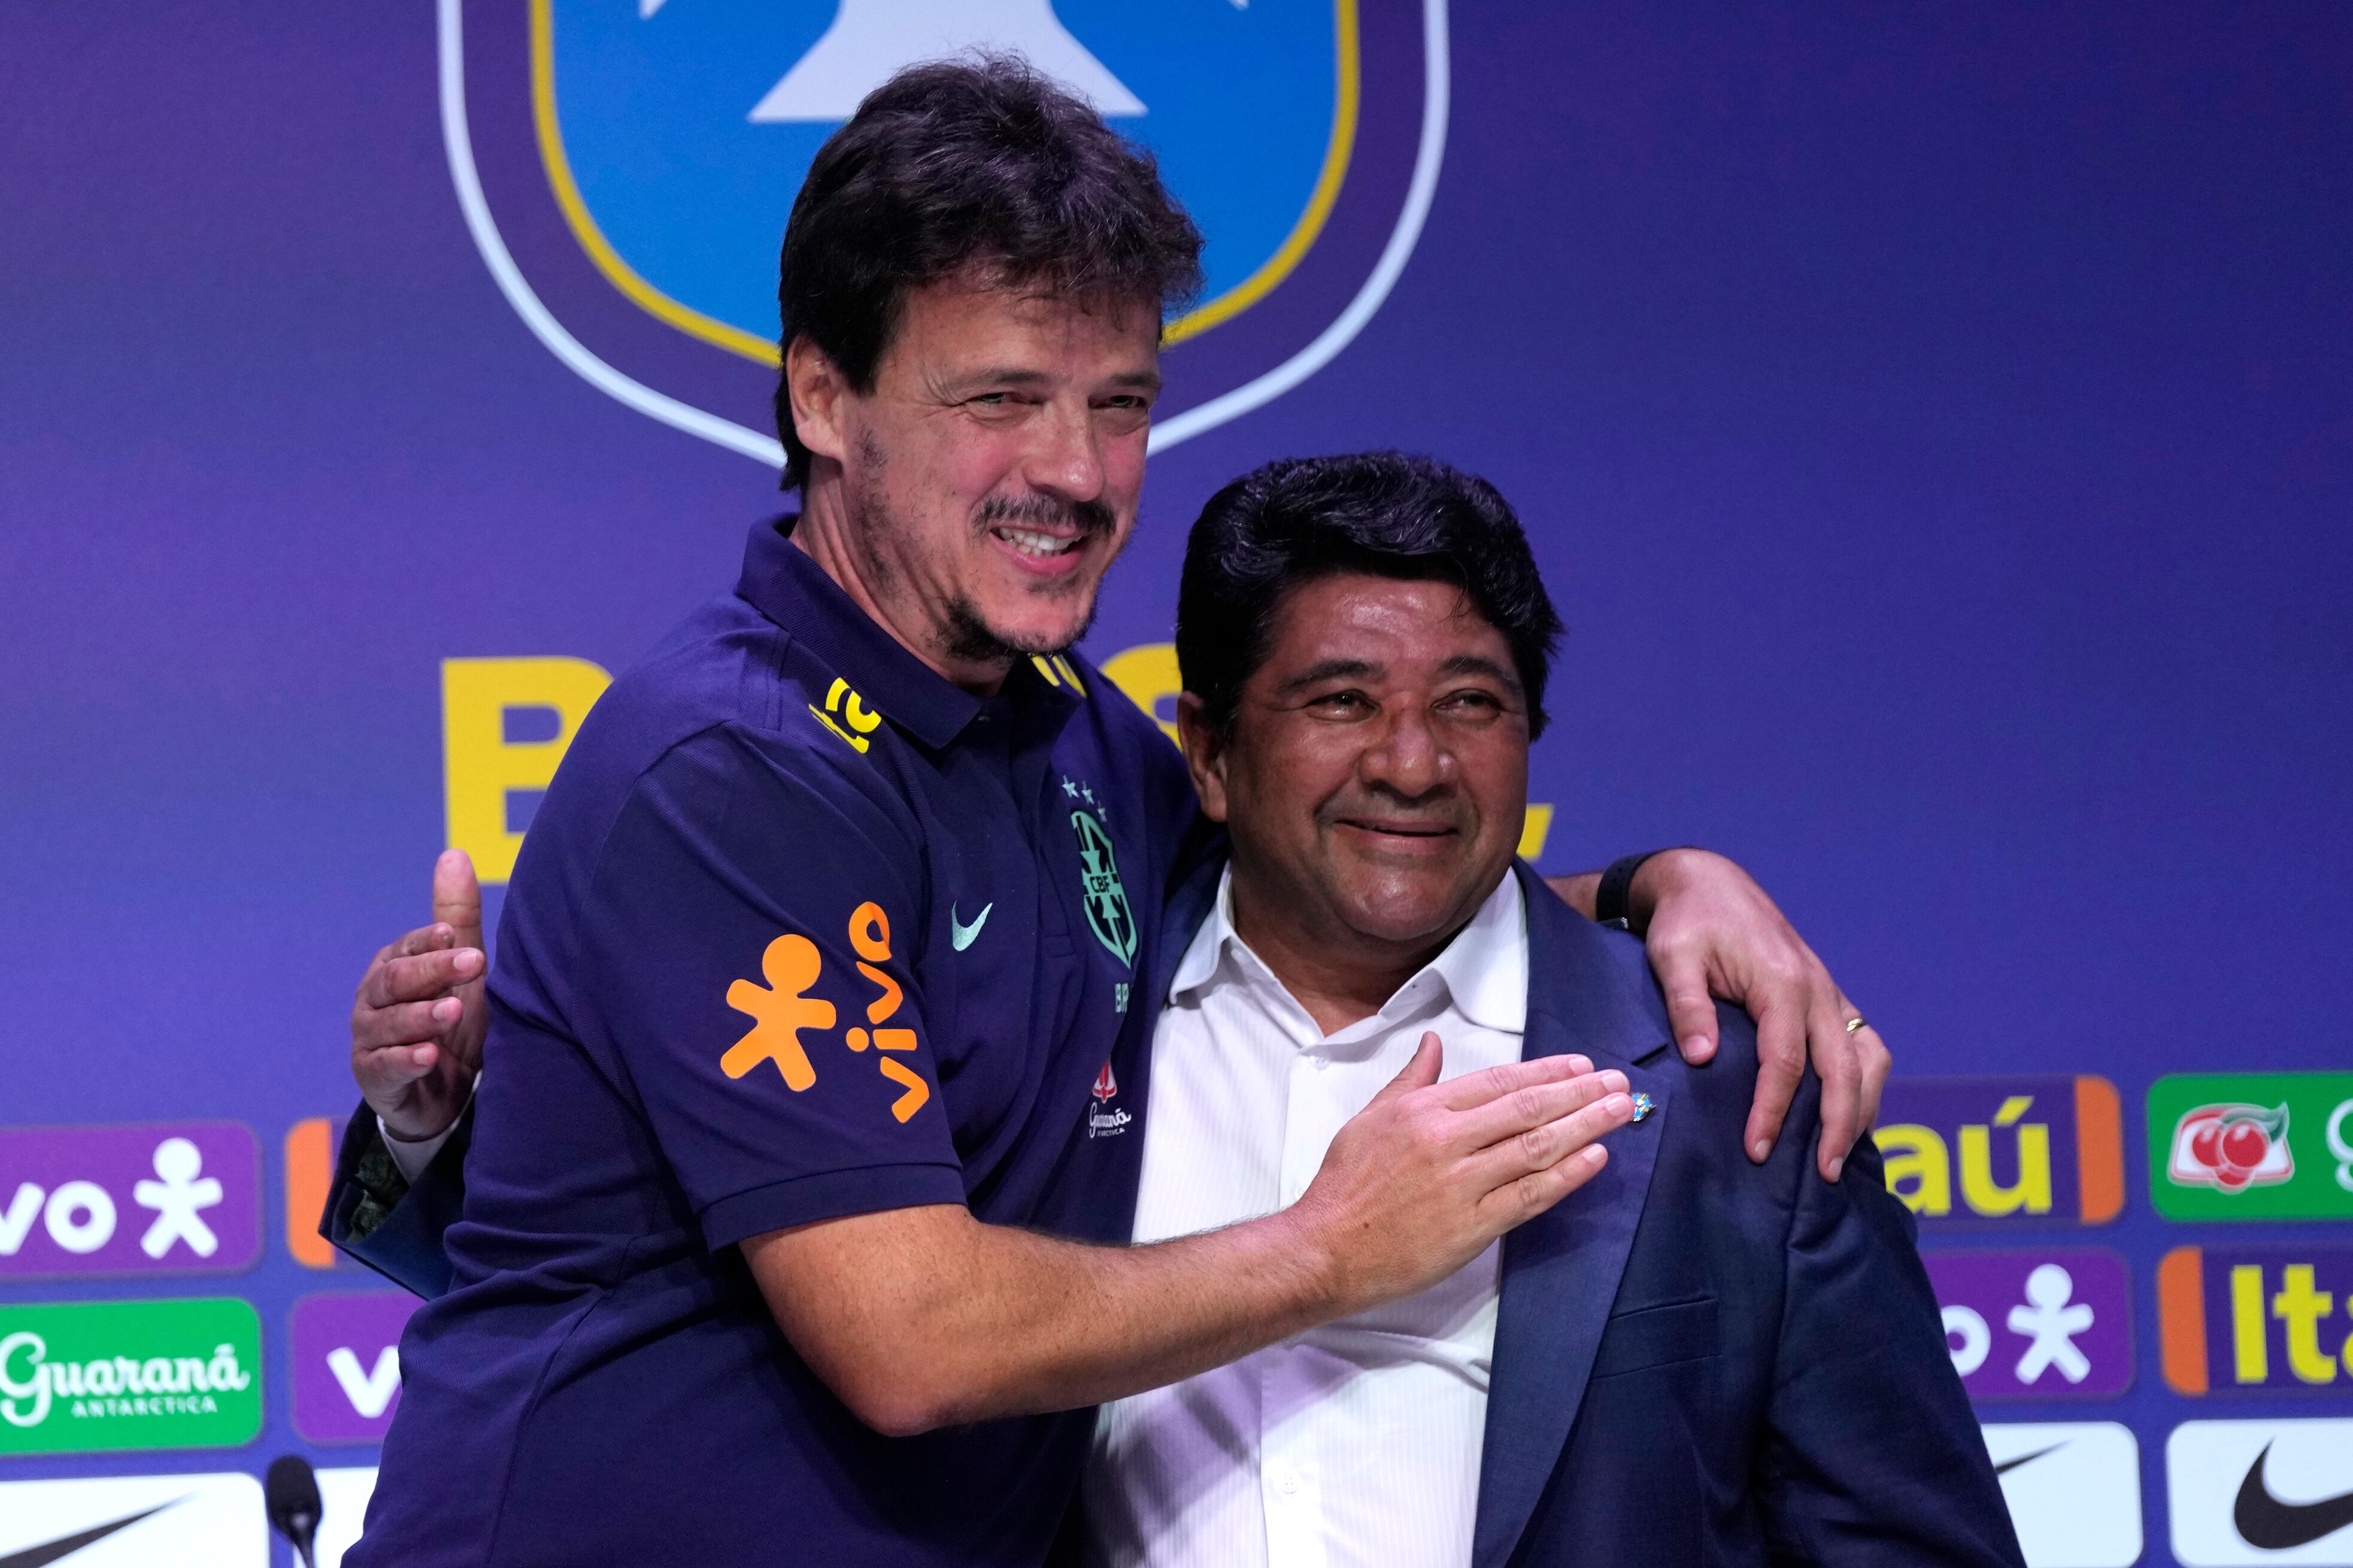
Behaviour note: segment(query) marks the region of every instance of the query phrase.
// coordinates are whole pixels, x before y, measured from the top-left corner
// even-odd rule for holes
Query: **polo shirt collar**
[[[1409,1010],[1432,984],[1442,985],[1463,1017],[1478,1026],[1509,1034],[1525,1033],[1529,969],[1525,907],[1518,879],[1508,873],[1448,946],[1398,989],[1381,1013]],[[1168,993],[1171,1002],[1210,984],[1229,955],[1236,962],[1263,965],[1240,940],[1232,924],[1231,873],[1229,865],[1221,874],[1216,903],[1172,976]]]
[[[815,561],[791,542],[790,532],[798,517],[788,514],[763,521],[752,529],[736,594],[806,645],[828,667],[848,680],[868,705],[927,747],[937,751],[954,742],[983,710],[985,700],[941,676],[871,619]],[[1023,665],[1017,665],[1004,689],[1005,696],[1031,703],[1041,692],[1058,706],[1072,702]]]

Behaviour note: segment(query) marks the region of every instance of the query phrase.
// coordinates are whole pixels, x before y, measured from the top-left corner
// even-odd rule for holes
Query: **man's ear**
[[[814,455],[842,462],[848,447],[842,423],[843,405],[850,388],[829,357],[807,335],[796,335],[786,352],[785,375],[796,430],[803,445]]]
[[[1203,813],[1212,821],[1223,823],[1228,819],[1226,769],[1229,749],[1207,719],[1205,702],[1196,694],[1186,690],[1177,696],[1176,717],[1180,742]]]

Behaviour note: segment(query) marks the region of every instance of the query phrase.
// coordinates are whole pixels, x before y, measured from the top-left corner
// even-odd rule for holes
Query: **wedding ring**
[[[1867,1026],[1867,1021],[1863,1016],[1858,1016],[1846,1022],[1845,1031],[1851,1035]]]

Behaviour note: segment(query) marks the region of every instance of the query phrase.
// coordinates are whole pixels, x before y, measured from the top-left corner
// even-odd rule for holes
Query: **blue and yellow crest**
[[[1155,449],[1234,417],[1285,392],[1332,359],[1378,307],[1418,238],[1442,154],[1446,109],[1445,0],[526,0],[501,5],[440,0],[441,102],[452,172],[472,235],[505,295],[544,343],[593,384],[658,419],[767,461],[781,456],[765,417],[776,363],[775,262],[785,217],[817,149],[871,88],[902,65],[978,48],[1012,49],[1087,97],[1123,132],[1149,147],[1206,236],[1207,286],[1198,304],[1168,323]]]

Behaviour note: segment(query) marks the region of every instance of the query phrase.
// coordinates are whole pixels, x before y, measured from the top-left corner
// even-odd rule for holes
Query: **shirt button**
[[[1318,1072],[1328,1070],[1332,1064],[1331,1058],[1319,1056],[1314,1058],[1315,1068]]]
[[[1285,1474],[1279,1483],[1280,1490],[1286,1495],[1295,1495],[1299,1489],[1300,1482],[1296,1475]]]

